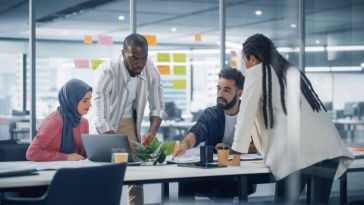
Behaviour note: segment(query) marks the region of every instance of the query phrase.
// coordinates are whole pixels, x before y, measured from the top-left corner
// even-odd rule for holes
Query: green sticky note
[[[184,63],[186,62],[186,54],[184,53],[174,53],[173,56],[173,62]]]
[[[160,62],[170,62],[170,54],[168,53],[157,53],[157,61]]]
[[[104,62],[105,62],[105,60],[93,59],[91,61],[91,68],[94,70],[96,70],[98,66]]]
[[[186,80],[174,80],[173,83],[173,88],[176,89],[186,89]]]
[[[186,66],[174,66],[173,69],[174,67],[173,71],[174,75],[186,75]]]

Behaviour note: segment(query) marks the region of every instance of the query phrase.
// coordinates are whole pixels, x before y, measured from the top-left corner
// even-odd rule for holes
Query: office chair
[[[43,196],[34,198],[5,197],[3,201],[4,205],[81,205],[106,204],[109,205],[119,205],[121,196],[126,166],[125,162],[119,164],[115,164],[92,167],[74,168],[66,168],[58,170],[54,177],[48,190]]]
[[[29,145],[28,143],[20,144],[19,144],[14,140],[0,140],[0,161],[25,161],[26,159],[26,151]]]

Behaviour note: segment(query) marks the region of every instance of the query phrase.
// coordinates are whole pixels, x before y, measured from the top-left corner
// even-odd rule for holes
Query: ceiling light
[[[255,15],[259,16],[262,15],[262,11],[260,10],[256,10],[255,13]]]
[[[67,35],[69,33],[66,31],[62,31],[61,35],[62,34],[63,35]]]
[[[306,47],[305,50],[307,52],[320,52],[325,51],[325,47],[321,46],[318,46],[314,47]]]
[[[305,67],[305,72],[330,72],[330,67]]]
[[[121,15],[119,17],[118,15],[118,20],[121,21],[125,20],[125,16]]]
[[[364,68],[364,63],[361,63],[361,67]]]
[[[290,24],[291,29],[292,28],[296,28],[298,26],[295,24]]]
[[[362,68],[358,66],[334,66],[336,67],[331,67],[331,71],[343,72],[354,71],[362,71]]]
[[[171,30],[172,32],[176,32],[177,30],[177,28],[176,27],[172,27]]]
[[[321,43],[320,40],[316,40],[315,42],[316,44],[320,44]]]
[[[364,50],[364,46],[327,46],[326,49],[328,51],[355,51]]]

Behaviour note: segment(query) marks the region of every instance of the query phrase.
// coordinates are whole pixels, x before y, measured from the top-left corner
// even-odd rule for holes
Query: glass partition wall
[[[149,57],[155,64],[161,74],[165,100],[167,104],[172,102],[181,112],[179,116],[173,120],[195,120],[198,112],[216,103],[216,92],[217,74],[221,68],[219,46],[220,33],[219,26],[219,1],[201,0],[192,1],[156,0],[137,0],[136,5],[136,31],[148,37],[151,43]],[[97,65],[108,58],[119,58],[123,40],[130,32],[130,2],[123,0],[106,0],[94,2],[83,0],[76,1],[36,1],[36,71],[37,119],[41,120],[58,106],[57,93],[60,87],[70,78],[79,78],[94,86],[98,76]],[[337,0],[331,1],[327,0],[321,1],[305,0],[305,8],[306,72],[324,103],[343,137],[350,143],[362,143],[362,115],[364,96],[360,91],[363,86],[363,50],[364,40],[361,34],[363,22],[363,2],[354,0],[344,1]],[[298,66],[299,60],[299,20],[298,16],[299,6],[298,1],[284,0],[269,1],[265,0],[249,1],[225,0],[226,38],[225,67],[233,67],[245,71],[241,59],[242,44],[247,37],[256,33],[262,33],[271,38],[283,56]],[[7,116],[18,113],[24,114],[23,110],[29,110],[29,86],[28,37],[29,33],[28,22],[28,3],[17,1],[2,1],[0,20],[2,25],[0,29],[0,59],[4,62],[0,67],[0,115]],[[343,123],[342,119],[359,124]],[[24,91],[26,103],[24,104]]]

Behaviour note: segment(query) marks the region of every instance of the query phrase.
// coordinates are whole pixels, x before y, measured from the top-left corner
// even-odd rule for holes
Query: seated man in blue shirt
[[[207,145],[218,147],[223,145],[230,146],[232,145],[237,117],[239,110],[240,98],[243,92],[244,78],[241,72],[235,69],[230,68],[224,69],[219,73],[219,78],[217,88],[217,105],[205,109],[194,126],[189,130],[187,134],[177,146],[174,150],[173,156],[180,156],[184,154],[186,150],[198,145],[203,142]],[[184,182],[179,183],[179,197],[192,199],[197,194],[208,194],[211,198],[221,199],[232,198],[238,194],[239,188],[239,182],[227,177],[224,180]],[[249,194],[254,191],[249,190]]]

